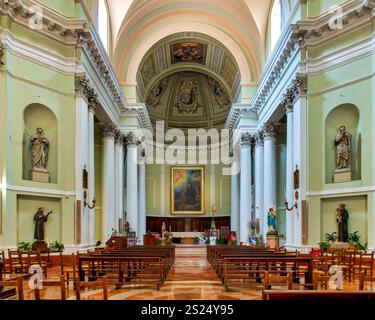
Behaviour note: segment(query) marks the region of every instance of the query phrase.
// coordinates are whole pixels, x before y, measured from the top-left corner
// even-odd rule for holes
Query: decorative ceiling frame
[[[220,82],[226,89],[232,100],[233,100],[239,90],[241,77],[238,65],[230,51],[221,43],[215,39],[207,35],[195,32],[178,32],[180,33],[173,34],[158,41],[147,53],[143,58],[139,68],[137,84],[137,92],[139,97],[144,100],[146,99],[148,94],[157,83],[159,81],[166,76],[181,71],[197,71],[211,76]],[[170,46],[178,42],[198,42],[208,46],[211,45],[213,49],[217,48],[221,49],[220,64],[217,71],[212,65],[212,61],[206,57],[205,64],[187,63],[182,63],[172,64],[171,57]],[[225,62],[226,59],[229,59],[236,69],[236,74],[231,85],[226,81],[223,75]],[[142,75],[143,68],[150,58],[152,61],[152,67],[156,74],[149,82],[144,85]],[[157,50],[166,50],[163,62],[163,70],[160,70],[160,66],[156,66],[153,64],[157,63]],[[211,53],[208,48],[205,54],[208,55]]]
[[[267,104],[276,88],[281,85],[281,81],[292,60],[303,50],[307,50],[313,48],[345,34],[350,31],[354,30],[372,21],[374,17],[375,0],[353,0],[345,3],[340,7],[342,11],[342,28],[332,28],[332,24],[338,12],[327,12],[317,18],[301,21],[291,25],[285,30],[280,39],[278,49],[273,52],[268,61],[262,74],[261,81],[256,94],[249,107],[259,115],[262,110]],[[241,116],[241,108],[247,110],[249,106],[240,105],[234,104],[228,118],[226,128],[230,129],[234,129],[237,125]],[[306,72],[304,63],[300,62],[300,68],[293,77],[301,76],[305,77]],[[283,97],[280,98],[282,102]]]

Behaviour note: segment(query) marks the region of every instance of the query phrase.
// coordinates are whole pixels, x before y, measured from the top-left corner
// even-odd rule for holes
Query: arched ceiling
[[[221,43],[210,37],[200,33],[182,32],[167,37],[161,40],[149,50],[142,60],[137,75],[137,91],[140,102],[143,102],[152,88],[163,78],[168,75],[181,71],[197,71],[218,79],[221,84],[226,90],[232,102],[239,88],[241,78],[239,68],[233,56],[228,49],[224,47]]]
[[[167,76],[158,81],[147,94],[145,102],[153,125],[158,121],[164,121],[164,125],[166,129],[175,128],[183,129],[198,128],[223,128],[225,124],[229,110],[231,106],[230,94],[224,86],[219,81],[208,75],[198,71],[180,71]]]
[[[137,73],[144,57],[149,50],[163,38],[175,33],[184,32],[202,33],[212,38],[218,39],[231,53],[239,68],[241,75],[241,83],[246,85],[257,83],[265,60],[264,37],[260,29],[264,29],[271,0],[222,0],[218,1],[206,0],[120,0],[109,0],[112,30],[115,41],[113,57],[113,64],[122,85],[135,85],[137,80]]]

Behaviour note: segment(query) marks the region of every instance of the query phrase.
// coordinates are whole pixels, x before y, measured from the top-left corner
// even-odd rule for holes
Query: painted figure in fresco
[[[35,213],[34,218],[35,225],[34,234],[34,240],[37,241],[44,241],[44,228],[45,222],[47,222],[49,215],[53,212],[51,211],[45,215],[44,212],[44,208],[39,208],[37,213]]]
[[[31,136],[30,141],[32,145],[32,154],[33,166],[33,170],[43,171],[47,171],[47,167],[49,148],[49,141],[44,137],[42,128],[37,128],[36,133]]]
[[[268,231],[267,235],[277,235],[277,218],[275,210],[271,207],[269,210],[267,217]]]
[[[339,132],[335,139],[335,143],[337,156],[336,161],[337,169],[343,169],[350,168],[350,163],[351,151],[352,147],[351,145],[352,135],[347,131],[345,126],[341,126],[339,130]]]
[[[340,204],[339,208],[336,209],[336,220],[338,224],[338,237],[340,242],[347,242],[348,240],[348,224],[349,214],[345,207],[345,204]]]

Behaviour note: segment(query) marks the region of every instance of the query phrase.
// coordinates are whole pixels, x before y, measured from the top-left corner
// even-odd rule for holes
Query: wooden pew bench
[[[371,300],[375,300],[375,291],[330,291],[308,290],[265,290],[262,294],[262,300],[326,300],[364,300],[362,301]]]

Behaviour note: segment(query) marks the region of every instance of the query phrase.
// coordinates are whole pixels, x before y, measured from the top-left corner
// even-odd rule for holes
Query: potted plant
[[[55,242],[50,245],[50,248],[52,252],[62,252],[64,249],[65,248],[63,243],[61,243],[56,240]]]
[[[332,243],[334,243],[337,239],[337,233],[335,232],[331,233],[325,233],[324,238],[324,240],[318,243],[319,246],[322,251],[328,251]]]
[[[22,252],[27,252],[32,250],[32,244],[28,242],[19,242],[17,246],[18,249]]]
[[[357,250],[366,252],[368,248],[367,242],[364,244],[363,245],[360,241],[361,236],[357,233],[359,233],[359,231],[355,231],[354,233],[348,233],[348,241],[352,248],[357,249]]]

